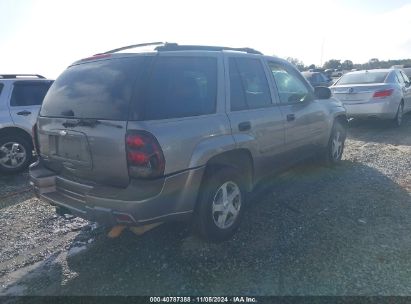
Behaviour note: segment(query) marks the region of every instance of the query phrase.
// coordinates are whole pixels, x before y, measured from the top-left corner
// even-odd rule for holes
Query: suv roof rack
[[[134,48],[147,46],[154,45],[164,45],[168,43],[160,42],[149,42],[151,43],[147,43],[137,44],[131,45],[118,48],[112,50],[97,54],[95,55],[107,54],[114,53],[125,50]]]
[[[159,42],[152,42],[148,43],[136,44],[118,48],[108,51],[94,55],[110,54],[129,49],[141,47],[154,45],[158,45],[154,50],[161,51],[174,51],[195,50],[216,51],[220,51],[227,50],[244,52],[252,54],[257,54],[262,55],[262,53],[254,49],[250,48],[237,48],[217,46],[190,45],[178,45],[177,43]]]
[[[216,51],[221,51],[225,50],[236,51],[244,52],[252,54],[257,54],[262,55],[262,53],[254,49],[246,47],[244,48],[237,48],[218,46],[214,46],[192,45],[179,45],[176,43],[165,43],[164,45],[154,48],[158,51],[173,51],[194,50]]]
[[[47,78],[43,76],[38,74],[0,74],[0,78],[3,79],[14,79],[22,77],[35,77],[41,79],[45,79]]]

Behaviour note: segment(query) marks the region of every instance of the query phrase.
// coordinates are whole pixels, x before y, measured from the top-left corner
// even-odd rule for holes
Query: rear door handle
[[[31,112],[26,110],[22,111],[15,113],[18,115],[27,116],[31,114]]]
[[[239,123],[238,127],[239,131],[246,131],[251,129],[251,123],[248,121],[243,122]]]
[[[287,117],[287,121],[294,121],[295,119],[295,114],[287,114],[286,119]]]

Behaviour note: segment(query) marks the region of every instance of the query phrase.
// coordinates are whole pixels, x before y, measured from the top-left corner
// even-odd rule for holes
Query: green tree
[[[298,59],[296,58],[291,57],[287,57],[286,60],[291,63],[301,71],[305,69],[304,63]]]
[[[367,64],[367,68],[369,69],[373,69],[380,68],[382,64],[380,62],[378,58],[373,58],[369,60]]]
[[[312,64],[308,66],[308,69],[315,69],[316,68],[315,64]]]
[[[325,62],[323,66],[324,69],[336,69],[341,68],[341,60],[334,59],[330,59],[330,60]]]
[[[346,60],[342,62],[341,67],[344,70],[352,70],[354,67],[354,65],[352,61],[350,60]]]

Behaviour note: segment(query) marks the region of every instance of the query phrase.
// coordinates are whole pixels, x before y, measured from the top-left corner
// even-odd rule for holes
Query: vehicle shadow
[[[411,112],[403,116],[403,122],[402,126],[398,128],[394,126],[391,121],[372,119],[356,120],[355,119],[351,120],[349,124],[348,135],[349,138],[366,142],[385,143],[395,145],[404,145],[411,146]],[[399,138],[398,133],[404,134]]]
[[[29,178],[27,170],[25,172],[17,174],[10,175],[6,175],[0,174],[0,209],[4,208],[8,206],[20,203],[24,201],[33,196],[33,193],[29,184]]]
[[[408,271],[411,266],[411,220],[411,195],[398,185],[375,169],[356,162],[344,161],[338,166],[333,168],[305,166],[290,171],[278,177],[267,180],[252,197],[241,227],[233,239],[219,244],[205,243],[190,233],[188,224],[165,224],[139,237],[127,231],[115,239],[98,236],[89,248],[74,255],[61,255],[61,261],[48,265],[47,271],[40,271],[34,280],[32,273],[23,277],[13,286],[25,286],[25,295],[234,295],[411,295],[411,278]]]

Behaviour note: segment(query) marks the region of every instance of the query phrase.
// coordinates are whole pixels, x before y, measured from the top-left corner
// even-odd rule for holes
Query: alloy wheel
[[[27,152],[23,145],[19,143],[15,142],[7,142],[0,147],[0,165],[4,167],[9,169],[13,169],[17,168],[23,164],[26,160],[27,156]]]
[[[218,188],[214,197],[212,205],[212,215],[215,225],[221,229],[226,229],[234,224],[239,214],[241,206],[242,201],[241,192],[239,187],[236,183],[232,181],[226,182]]]
[[[343,148],[343,137],[340,131],[336,131],[332,139],[331,153],[334,160],[337,160],[341,157]]]

